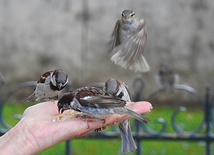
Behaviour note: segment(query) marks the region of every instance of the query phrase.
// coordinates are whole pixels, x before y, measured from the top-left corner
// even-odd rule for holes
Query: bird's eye
[[[122,98],[124,95],[124,93],[122,92],[116,97]]]
[[[122,13],[122,16],[125,17],[125,15],[126,14]]]
[[[132,17],[136,14],[134,13],[132,13],[131,16]]]

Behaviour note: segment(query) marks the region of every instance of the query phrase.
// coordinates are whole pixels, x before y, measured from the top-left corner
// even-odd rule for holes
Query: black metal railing
[[[145,86],[144,81],[141,75],[138,75],[134,81],[132,86],[134,94],[134,101],[149,100],[153,105],[155,111],[156,108],[172,106],[174,110],[173,113],[171,110],[170,122],[163,117],[156,118],[150,122],[154,124],[158,124],[161,126],[159,129],[155,129],[148,125],[143,124],[137,121],[132,122],[133,134],[134,138],[138,147],[136,154],[141,155],[143,151],[142,143],[149,140],[156,141],[190,141],[205,142],[206,151],[205,154],[210,155],[212,154],[211,144],[213,143],[214,139],[213,129],[212,102],[212,92],[210,88],[207,87],[204,98],[200,93],[190,86],[184,85],[174,84],[172,92],[168,92],[165,87],[161,87],[156,89],[149,94],[148,97],[145,97]],[[1,83],[0,92],[0,135],[4,134],[12,127],[5,120],[3,113],[3,109],[5,104],[8,100],[15,92],[20,91],[24,88],[29,87],[35,87],[36,83],[34,80],[29,82],[25,82],[18,85],[6,92],[1,89],[3,86]],[[202,116],[197,125],[198,126],[191,130],[186,130],[177,123],[178,118],[181,113],[188,112],[196,108],[201,110]],[[83,138],[90,139],[88,138],[97,139],[118,139],[120,134],[118,128],[113,126],[109,131],[93,134],[91,134]],[[66,141],[66,155],[72,155],[72,141]],[[102,87],[103,83],[96,83],[92,86]],[[66,90],[69,91],[72,89],[71,85],[70,83]],[[171,127],[172,131],[170,133],[167,129]],[[159,105],[159,101],[163,100],[164,99]],[[149,114],[152,116],[153,111]],[[194,100],[189,101],[190,98]],[[176,98],[176,93],[178,95]]]
[[[190,103],[193,105],[189,105],[179,106],[179,104],[175,104],[179,107],[172,113],[171,118],[170,124],[172,127],[174,132],[172,133],[167,133],[167,126],[170,126],[164,118],[157,118],[154,123],[158,123],[162,125],[162,127],[159,131],[155,131],[150,128],[146,125],[140,123],[141,127],[147,132],[143,134],[138,134],[139,132],[135,135],[138,140],[137,143],[148,140],[163,141],[202,141],[206,143],[205,148],[206,146],[206,155],[210,155],[212,154],[211,145],[213,143],[214,139],[213,128],[212,105],[212,92],[210,88],[206,89],[205,97],[204,98],[193,88],[187,85],[185,85],[175,84],[172,91],[183,92],[187,95],[191,95],[195,97],[198,101],[197,100],[198,105],[194,103]],[[203,115],[202,117],[203,117],[201,121],[196,128],[190,131],[186,131],[182,129],[181,128],[176,122],[176,120],[181,112],[187,112],[189,108],[189,110],[194,109],[196,108],[200,109]],[[170,96],[174,95],[175,93],[176,92],[171,92],[167,93],[167,91],[165,87],[160,87],[151,92],[148,96],[148,98],[144,98],[143,99],[142,94],[137,94],[143,91],[136,92],[136,100],[144,100],[144,99],[149,101],[153,104],[152,99],[159,95],[160,93],[164,92]],[[141,148],[137,150],[137,155],[143,154],[142,153],[142,147],[139,147]],[[137,80],[142,80],[142,87],[144,84],[142,78]],[[179,98],[172,98],[172,102]],[[205,129],[205,132],[201,131]],[[138,144],[138,146],[143,146],[139,144]]]

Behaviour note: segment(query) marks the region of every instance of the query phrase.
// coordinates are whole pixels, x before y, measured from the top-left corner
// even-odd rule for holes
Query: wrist
[[[16,126],[9,130],[6,134],[1,137],[0,138],[0,148],[1,152],[4,152],[4,154],[11,155],[15,154],[18,155],[33,155],[39,153],[37,149],[37,144],[33,136],[30,132],[27,126],[26,127],[23,121],[20,121]]]

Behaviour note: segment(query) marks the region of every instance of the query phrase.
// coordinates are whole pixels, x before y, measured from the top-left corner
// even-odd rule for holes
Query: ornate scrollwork
[[[168,84],[167,86],[167,81],[160,87],[151,92],[147,99],[141,97],[144,96],[139,92],[143,93],[144,91],[144,84],[142,76],[137,76],[133,84],[134,89],[135,93],[135,99],[136,101],[141,100],[146,100],[150,101],[153,105],[155,107],[156,107],[156,105],[160,107],[161,106],[156,103],[162,100],[160,99],[164,100],[161,104],[168,99],[170,100],[170,104],[160,105],[163,107],[167,107],[172,106],[174,107],[170,110],[170,118],[170,122],[168,121],[164,118],[163,117],[157,118],[151,122],[157,126],[160,123],[161,127],[155,130],[149,125],[141,124],[143,130],[147,133],[151,135],[155,135],[168,134],[167,129],[171,126],[175,133],[182,135],[193,135],[200,132],[203,128],[204,124],[204,118],[202,118],[200,125],[198,122],[198,126],[191,130],[192,131],[187,131],[181,127],[181,123],[177,123],[179,119],[179,114],[184,113],[188,114],[191,109],[191,107],[196,107],[200,108],[203,113],[203,117],[206,115],[205,114],[205,107],[204,109],[205,102],[204,100],[199,93],[193,88],[187,85],[172,84]],[[176,97],[176,92],[180,95],[185,95],[184,99],[187,98],[194,98],[194,99],[198,104],[194,103],[191,105],[187,105],[190,106],[189,110],[186,106],[185,108],[186,105],[179,104],[183,101],[181,100],[180,99],[180,103],[174,103],[172,102],[176,102],[177,98]],[[153,99],[157,99],[154,102],[153,104]],[[182,123],[184,127],[186,125]],[[153,110],[155,111],[157,109],[156,108]],[[173,108],[174,112],[171,111]],[[179,98],[182,99],[182,97]],[[173,80],[169,81],[170,82]]]

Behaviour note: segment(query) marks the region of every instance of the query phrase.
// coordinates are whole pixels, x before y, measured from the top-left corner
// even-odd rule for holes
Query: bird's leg
[[[89,123],[87,122],[91,122],[95,121],[96,118],[92,116],[88,115],[84,113],[81,113],[79,118],[84,121],[87,125],[88,128],[90,128]]]
[[[102,119],[91,116],[86,114],[82,114],[80,118],[84,121],[85,121],[88,126],[89,129],[89,123],[87,122],[93,122],[98,119],[99,120],[103,121],[102,124],[103,124],[107,121],[104,119]],[[96,129],[93,131],[99,132],[103,131],[107,129],[107,126],[103,126],[103,127]]]
[[[95,129],[94,131],[96,132],[100,132],[105,131],[109,128],[107,126],[103,126],[103,127]]]
[[[94,130],[96,132],[101,132],[107,130],[109,128],[107,126],[103,126]],[[99,119],[103,121],[103,124],[105,124],[106,120],[104,119]]]

